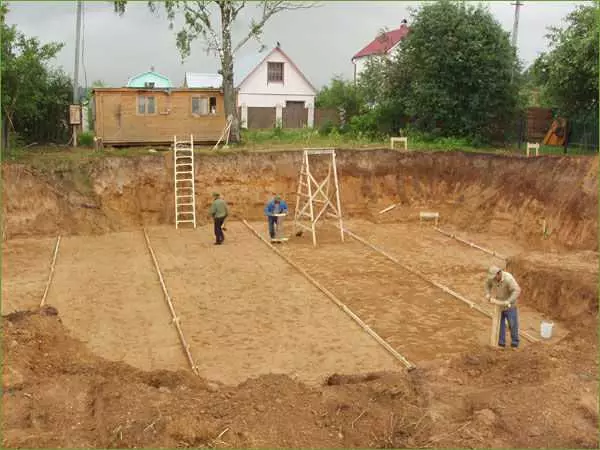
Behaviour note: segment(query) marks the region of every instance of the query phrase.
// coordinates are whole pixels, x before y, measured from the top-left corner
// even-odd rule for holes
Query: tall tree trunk
[[[2,128],[1,147],[3,152],[5,152],[10,149],[9,148],[9,123],[8,118],[5,114],[3,117],[2,124]]]
[[[235,93],[233,60],[231,34],[231,28],[233,16],[232,6],[231,2],[221,2],[222,41],[222,52],[221,56],[224,96],[224,106],[226,118],[232,115],[232,123],[230,131],[230,141],[236,143],[240,141],[240,131],[237,104],[237,97]]]

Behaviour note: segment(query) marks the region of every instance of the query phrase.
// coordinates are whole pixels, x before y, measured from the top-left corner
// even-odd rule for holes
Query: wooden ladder
[[[174,182],[175,204],[175,220],[176,230],[181,223],[191,223],[195,229],[196,227],[195,196],[194,169],[194,148],[193,135],[190,135],[190,141],[178,141],[175,135],[173,147],[174,151]]]

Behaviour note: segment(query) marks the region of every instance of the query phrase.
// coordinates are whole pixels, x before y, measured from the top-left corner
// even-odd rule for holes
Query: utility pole
[[[82,0],[77,0],[76,32],[75,59],[73,89],[73,104],[79,109],[79,120],[76,122],[80,122],[81,113],[80,110],[79,87],[79,69],[80,63],[79,59],[80,55],[81,30],[82,14]],[[77,128],[80,123],[76,123],[72,125],[73,127],[73,146],[77,148]]]
[[[518,34],[519,18],[520,8],[523,4],[520,0],[516,0],[516,2],[511,4],[515,6],[515,12],[513,25],[512,40],[512,45],[515,50],[516,55],[517,53],[517,42]],[[513,66],[511,78],[514,78],[514,68]]]
[[[516,0],[516,3],[511,4],[515,6],[515,11],[513,27],[512,38],[512,44],[516,49],[517,44],[518,30],[519,22],[519,18],[520,8],[523,4],[520,0]]]

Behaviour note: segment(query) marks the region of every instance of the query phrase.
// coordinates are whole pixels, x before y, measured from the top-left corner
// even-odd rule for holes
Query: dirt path
[[[67,237],[62,239],[53,283],[46,303],[58,309],[66,327],[78,338],[87,343],[88,348],[98,355],[113,361],[124,361],[143,370],[168,369],[186,369],[187,365],[174,328],[142,233],[138,231],[117,233],[99,236]]]
[[[158,227],[149,229],[150,238],[185,333],[202,377],[230,384],[236,384],[250,378],[269,373],[284,373],[310,384],[321,383],[325,377],[335,373],[349,373],[388,370],[402,370],[403,366],[389,355],[326,297],[279,257],[272,252],[240,223],[229,223],[224,246],[214,246],[210,227],[175,231],[170,227]]]
[[[33,308],[39,306],[46,284],[57,238],[37,238],[35,239],[14,239],[3,243],[2,266],[2,310],[4,314],[17,310]]]

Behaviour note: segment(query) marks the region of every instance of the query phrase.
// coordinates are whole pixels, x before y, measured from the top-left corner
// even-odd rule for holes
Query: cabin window
[[[280,62],[268,62],[267,72],[268,78],[268,83],[283,83],[284,79],[284,63]]]
[[[217,110],[217,97],[192,97],[191,109],[193,115],[203,115],[216,114]]]
[[[138,96],[138,114],[145,115],[155,114],[156,110],[156,102],[154,96]]]

